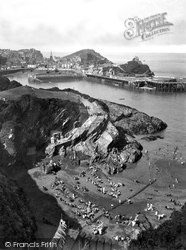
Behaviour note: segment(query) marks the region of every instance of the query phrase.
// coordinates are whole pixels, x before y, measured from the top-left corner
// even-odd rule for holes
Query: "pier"
[[[87,73],[86,76],[88,77],[95,78],[99,80],[103,83],[107,82],[109,85],[114,86],[122,87],[122,88],[127,86],[130,88],[138,89],[143,90],[148,90],[152,91],[153,90],[159,92],[185,92],[186,90],[186,80],[184,79],[179,79],[176,81],[172,79],[174,78],[167,78],[163,79],[163,77],[159,79],[156,77],[152,78],[148,77],[131,77],[107,76],[95,74],[91,74]]]
[[[115,76],[110,77],[102,75],[95,74],[91,74],[87,73],[86,76],[89,77],[98,79],[104,82],[107,81],[112,85],[118,86],[120,87],[124,87],[124,85],[128,85],[129,81],[130,81],[131,77],[115,77],[117,76],[113,77]],[[133,76],[132,78],[134,78]]]
[[[156,89],[156,91],[165,92],[185,92],[186,90],[186,82],[166,82],[160,81],[162,82],[156,81],[147,81],[147,84],[151,87],[157,88]]]

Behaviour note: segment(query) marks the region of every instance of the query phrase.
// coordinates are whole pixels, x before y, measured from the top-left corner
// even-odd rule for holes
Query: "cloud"
[[[178,45],[186,43],[186,35],[185,31],[186,19],[185,12],[186,4],[186,0],[157,0],[153,1],[145,0],[131,0],[127,2],[122,0],[56,0],[5,0],[1,6],[0,13],[0,48],[23,48],[34,47],[43,51],[51,50],[60,51],[88,48],[118,51],[132,48],[144,49],[144,46],[154,49],[154,46],[158,47],[166,45]],[[140,18],[145,18],[149,16],[167,11],[167,20],[174,24],[169,35],[159,36],[143,44],[140,39],[126,40],[123,35],[125,29],[124,22],[127,18],[138,16]]]

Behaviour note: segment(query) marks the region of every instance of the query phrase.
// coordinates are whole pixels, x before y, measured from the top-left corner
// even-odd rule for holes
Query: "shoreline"
[[[15,73],[23,72],[24,73],[28,71],[32,71],[34,69],[30,68],[18,68],[16,69],[10,69],[4,70],[0,70],[0,76],[6,76],[11,75],[11,76]]]
[[[120,204],[117,202],[117,208],[109,209],[114,216],[121,212],[125,214],[125,210],[127,212],[126,216],[134,216],[139,211],[143,214],[145,209],[147,208],[147,203],[152,204],[156,209],[153,211],[146,212],[146,215],[150,224],[155,228],[159,225],[164,221],[169,219],[174,207],[178,210],[181,208],[180,204],[184,204],[186,201],[186,197],[183,191],[180,190],[186,190],[186,186],[182,187],[184,180],[183,179],[183,175],[178,177],[180,183],[176,184],[175,181],[175,179],[167,179],[166,182],[162,179],[163,182],[161,182],[161,178],[156,176],[158,182],[152,183],[152,187],[147,188],[147,190],[139,194],[131,199],[132,204]],[[75,167],[74,174],[67,173],[68,169],[64,169],[59,171],[56,175],[45,175],[44,178],[38,176],[43,176],[38,167],[30,170],[29,169],[29,174],[37,184],[40,190],[51,195],[55,197],[55,191],[50,190],[50,186],[52,183],[51,179],[60,178],[66,183],[68,179],[68,185],[72,191],[73,189],[73,177],[79,175],[84,169],[86,172],[86,167]],[[136,190],[135,189],[139,190],[139,186],[144,187],[145,182],[144,184],[140,180],[139,184],[130,179],[133,179],[138,176],[138,172],[134,175],[133,169],[128,169],[128,172],[126,178],[117,176],[110,177],[112,181],[116,182],[120,182],[121,180],[125,183],[124,192],[121,197],[126,196],[124,197],[130,196],[131,190],[130,192],[131,186],[133,190],[132,193]],[[83,200],[83,198],[87,201],[97,193],[98,197],[100,197],[108,210],[111,203],[116,202],[115,200],[109,201],[105,200],[105,196],[98,193],[88,186],[86,184],[85,179],[91,176],[88,170],[86,177],[80,178],[82,186],[86,185],[91,191],[87,192],[90,193],[88,197],[78,193]],[[99,216],[101,217],[97,217],[105,222],[105,226],[108,226],[106,236],[104,233],[103,237],[104,239],[108,238],[112,238],[112,235],[117,232],[117,227],[124,224],[115,224],[115,222],[109,222],[108,219],[103,219],[102,215]],[[163,167],[166,163],[169,167],[170,157],[165,159],[161,159],[154,162],[154,167],[161,169],[160,174],[158,175],[162,176],[161,171],[164,171]],[[138,227],[124,226],[125,229],[121,231],[120,235],[125,235],[124,231],[130,234],[129,235],[139,228]],[[72,217],[71,213],[68,206],[64,205],[57,197],[56,199],[59,206],[63,208],[63,210],[67,212],[70,217]],[[165,214],[166,216],[164,220],[158,221],[155,215],[155,210],[158,210],[159,214]],[[92,234],[92,225],[86,226],[83,231],[87,235]],[[171,189],[167,190],[165,183],[175,183],[175,187]],[[173,160],[171,164],[177,164],[179,167],[183,166],[183,170],[185,167],[178,162]],[[175,199],[179,205],[174,206],[172,202],[168,201],[171,199]],[[48,191],[43,191],[43,185],[47,187]],[[84,226],[84,221],[79,221],[83,228]],[[167,196],[170,192],[172,193],[171,197]],[[145,204],[141,203],[145,198]],[[165,206],[172,208],[170,209],[166,209]],[[133,172],[133,176],[131,177],[130,173]],[[103,185],[106,185],[105,181],[103,181]],[[146,160],[146,164],[148,165],[148,160]],[[112,229],[114,224],[115,229],[116,230]],[[153,168],[151,172],[155,171]],[[128,179],[128,174],[130,178]],[[76,216],[74,218],[78,219]],[[119,205],[121,208],[120,210]]]
[[[182,200],[180,201],[179,192],[181,190],[185,190],[185,186],[183,184],[183,176],[177,176],[177,172],[174,172],[172,168],[168,168],[169,164],[168,160],[157,163],[163,166],[167,165],[166,169],[174,176],[173,180],[170,174],[169,178],[164,180],[164,167],[160,172],[157,179],[156,166],[156,158],[160,158],[164,157],[169,159],[176,166],[184,172],[185,166],[181,164],[181,161],[173,160],[172,152],[180,154],[178,149],[174,150],[172,146],[168,148],[157,149],[157,152],[151,152],[150,149],[147,155],[144,148],[143,152],[143,156],[140,161],[134,164],[128,163],[126,168],[121,173],[110,176],[106,175],[104,171],[98,171],[98,174],[101,175],[101,187],[97,186],[99,177],[94,176],[91,169],[89,169],[85,159],[79,167],[74,164],[72,158],[68,160],[61,158],[61,159],[65,165],[62,168],[56,175],[42,175],[36,174],[33,179],[37,184],[36,188],[40,187],[39,193],[45,193],[42,186],[50,185],[46,187],[50,191],[50,186],[55,179],[55,177],[64,178],[63,182],[68,183],[69,194],[73,192],[85,199],[85,203],[90,201],[98,205],[99,209],[103,209],[105,207],[106,211],[113,213],[114,221],[104,218],[105,224],[108,227],[105,235],[109,238],[113,238],[113,231],[116,237],[119,231],[122,234],[127,232],[127,235],[131,235],[131,238],[137,236],[138,228],[131,226],[132,222],[139,211],[143,214],[147,207],[147,203],[153,203],[151,200],[155,200],[153,206],[155,205],[159,212],[169,214],[173,210],[166,210],[160,206],[165,199],[166,205],[169,204],[169,197],[164,199],[166,194],[164,185],[175,184],[174,195],[173,199],[178,199],[179,203],[185,201],[185,197],[182,193]],[[94,132],[93,128],[91,129],[90,123],[97,119],[96,127],[101,128],[98,122],[107,120],[108,118],[114,121],[120,122],[117,117],[124,112],[125,122],[126,124],[126,118],[131,116],[131,112],[137,113],[137,110],[131,108],[123,105],[118,106],[117,104],[105,101],[106,105],[99,101],[85,95],[77,98],[76,95],[80,94],[76,91],[70,90],[62,91],[50,92],[42,90],[34,90],[34,88],[24,87],[20,93],[21,88],[14,90],[16,94],[12,98],[11,91],[8,91],[8,95],[3,91],[2,96],[15,99],[26,93],[27,95],[31,92],[36,98],[36,94],[44,99],[44,98],[55,97],[68,99],[78,103],[82,102],[83,106],[87,107],[88,113],[90,118],[85,124],[84,128],[88,128],[88,133]],[[125,200],[139,191],[140,186],[142,190],[149,182],[149,180],[155,178],[158,180],[141,193],[131,199],[133,204],[123,204],[115,209],[111,210],[111,204],[114,206]],[[49,205],[51,210],[55,203],[58,214],[47,212],[49,218],[55,217],[52,219],[47,219],[49,222],[54,220],[55,223],[51,222],[54,225],[48,225],[52,228],[48,232],[52,238],[52,234],[57,225],[57,219],[60,210],[56,202],[56,199],[52,199],[55,200]],[[152,210],[152,214],[150,214],[148,219],[144,216],[141,225],[147,227],[147,224],[152,224],[157,225],[157,218]],[[121,193],[117,198],[112,196],[107,196],[107,193],[111,193],[113,187],[111,183],[120,183],[124,182],[124,186],[119,185],[114,192]],[[127,216],[132,216],[132,218],[124,218],[125,223],[115,224],[115,216],[122,212]],[[34,204],[37,200],[37,203],[39,195],[35,201],[34,199],[32,191],[28,189],[32,186],[22,180],[22,184]],[[81,134],[76,132],[81,130],[78,126],[73,128],[72,138],[68,136],[65,138],[70,142]],[[74,191],[75,180],[72,178],[76,176],[80,179],[80,186],[84,186],[83,190],[78,191],[78,189]],[[45,234],[44,228],[41,218],[39,218],[39,234]],[[101,168],[104,170],[102,162],[92,163],[93,168]],[[106,187],[106,196],[98,191],[98,188],[102,188]],[[86,228],[87,232],[92,234],[92,227],[91,225]],[[14,177],[19,183],[19,178],[21,178],[21,172]],[[32,176],[32,171],[36,171],[38,174],[38,169],[32,168],[29,172]],[[87,170],[85,176],[79,176],[83,170]],[[68,203],[66,209],[63,203],[62,206],[63,210],[69,211]],[[154,142],[144,142],[144,145],[149,149],[147,146]],[[56,194],[56,191],[54,190],[49,192],[50,196]],[[108,117],[106,106],[109,106],[110,112]],[[179,185],[174,183],[177,177],[179,180]],[[41,209],[46,212],[47,207]],[[120,226],[124,227],[124,231],[120,229]],[[68,202],[68,198],[67,196],[64,201]],[[164,220],[168,219],[168,214]],[[39,204],[34,207],[37,209]],[[154,190],[159,188],[158,192]],[[56,197],[58,202],[60,198]],[[46,205],[44,202],[41,206]],[[87,187],[89,191],[85,191]],[[82,226],[85,224],[82,221]],[[63,140],[62,144],[66,142]],[[89,104],[86,98],[88,98]],[[59,196],[62,194],[57,194]],[[43,198],[39,201],[41,202]],[[59,202],[64,202],[63,200]]]

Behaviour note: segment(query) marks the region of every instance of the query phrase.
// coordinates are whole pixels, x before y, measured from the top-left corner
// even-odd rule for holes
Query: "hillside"
[[[4,148],[1,153],[1,162],[5,164],[8,152],[10,161],[16,158],[20,160],[25,158],[29,148],[33,147],[44,152],[45,148],[50,140],[51,132],[55,130],[61,131],[63,135],[70,134],[69,140],[64,138],[64,144],[74,145],[78,151],[82,151],[82,153],[91,157],[96,146],[98,151],[103,158],[107,158],[109,150],[113,147],[119,148],[121,158],[120,165],[130,162],[136,162],[141,156],[142,147],[137,141],[128,142],[125,134],[145,134],[154,133],[165,129],[167,125],[157,118],[151,117],[138,111],[128,107],[104,101],[98,100],[69,89],[61,91],[58,89],[44,90],[27,87],[19,87],[10,90],[4,91],[0,93],[1,100],[0,103],[0,121],[1,127],[0,140]],[[85,146],[82,148],[82,140]],[[48,148],[47,153],[52,149]],[[78,130],[73,127],[78,126]]]
[[[0,226],[0,248],[4,250],[4,242],[8,241],[9,242],[15,241],[18,242],[27,242],[31,241],[35,239],[36,223],[32,212],[29,206],[27,197],[21,188],[13,181],[8,178],[2,173],[0,167]]]
[[[7,61],[6,65],[9,66],[16,65],[33,64],[42,63],[44,59],[42,54],[39,50],[31,49],[12,50],[8,49],[0,49],[0,55],[6,58],[7,60]]]
[[[18,87],[22,86],[21,84],[16,81],[15,80],[11,81],[6,77],[0,76],[0,91],[2,91]]]
[[[139,160],[142,155],[142,148],[141,144],[132,138],[129,140],[127,135],[146,134],[154,133],[165,129],[167,125],[158,118],[150,117],[148,115],[126,106],[102,100],[98,100],[74,90],[68,89],[61,90],[57,88],[47,89],[38,89],[26,86],[20,86],[15,88],[9,89],[9,82],[7,81],[7,86],[0,93],[0,166],[7,175],[18,182],[28,196],[31,204],[38,228],[36,237],[45,235],[45,238],[49,228],[49,239],[53,231],[61,214],[66,221],[74,220],[72,225],[80,221],[65,212],[65,207],[59,208],[51,195],[43,191],[43,186],[47,185],[51,186],[45,178],[50,178],[54,179],[55,175],[43,175],[44,179],[40,178],[37,174],[29,175],[30,171],[38,171],[38,164],[41,159],[47,160],[47,155],[57,159],[65,157],[61,169],[62,172],[65,163],[70,167],[66,170],[71,171],[74,163],[71,160],[72,152],[76,152],[78,158],[81,165],[78,169],[86,168],[87,172],[89,163],[99,165],[102,172],[114,177],[119,173],[126,170],[127,163],[133,163]],[[51,138],[52,133],[57,131],[62,133],[60,140],[56,143],[52,143]],[[12,206],[13,198],[2,203],[8,207]],[[131,192],[126,181],[126,188],[123,194],[128,196],[127,192]],[[13,217],[12,222],[12,229],[18,227]],[[35,181],[42,180],[39,190]],[[91,193],[90,189],[90,197],[97,197],[98,193]],[[110,200],[106,197],[103,203],[107,202],[110,208]],[[10,188],[9,193],[10,198],[14,191]],[[136,190],[138,183],[132,183],[132,189],[136,184]],[[73,175],[69,174],[68,177],[73,179]],[[64,148],[68,156],[64,156]],[[35,150],[34,156],[29,154]],[[10,186],[15,186],[10,181]],[[4,220],[3,225],[7,226]]]
[[[73,58],[77,58],[77,56],[83,65],[84,65],[88,63],[89,65],[94,64],[94,65],[97,64],[101,64],[110,62],[112,61],[110,61],[106,58],[101,55],[93,50],[94,49],[85,49],[81,50],[71,54],[64,57],[63,58],[63,59],[67,59],[72,60]]]
[[[137,239],[132,241],[130,246],[129,249],[132,250],[153,250],[151,249],[158,250],[182,250],[186,249],[186,202],[182,207],[180,211],[174,211],[172,212],[170,220],[163,222],[158,228],[154,229],[151,228],[145,231],[142,231],[139,235]]]

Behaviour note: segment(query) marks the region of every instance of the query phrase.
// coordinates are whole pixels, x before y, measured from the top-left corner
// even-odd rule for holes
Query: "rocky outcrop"
[[[136,141],[128,141],[126,134],[148,134],[160,131],[167,125],[157,118],[151,117],[132,108],[105,101],[97,100],[91,97],[69,89],[62,91],[56,89],[46,90],[39,90],[27,87],[21,87],[12,90],[8,92],[8,96],[11,97],[11,91],[15,94],[13,99],[0,100],[0,126],[1,130],[0,134],[1,150],[0,160],[2,164],[9,154],[9,161],[11,162],[15,159],[24,159],[30,148],[35,147],[36,151],[42,150],[46,147],[46,154],[50,157],[70,148],[89,157],[91,162],[97,159],[101,159],[109,163],[110,159],[112,164],[118,167],[124,167],[125,164],[135,162],[141,157],[142,146]],[[52,131],[60,131],[63,137],[55,143],[50,143]],[[110,155],[113,149],[117,149],[114,157]],[[2,94],[6,97],[6,90]]]
[[[11,81],[6,77],[0,76],[0,91],[4,91],[10,89],[22,86],[19,82],[15,81],[16,80]]]
[[[140,61],[138,57],[135,57],[134,59],[130,61],[125,64],[121,64],[120,66],[124,71],[127,74],[131,76],[137,74],[144,74],[144,72],[147,76],[151,76],[155,74],[150,70],[150,69],[148,65],[144,64]]]
[[[68,100],[63,100],[51,98],[50,99],[38,98],[34,96],[30,95],[24,95],[19,98],[15,100],[0,100],[0,132],[1,152],[0,157],[1,163],[8,160],[13,161],[13,159],[24,159],[26,156],[30,147],[36,147],[36,150],[42,150],[49,142],[52,130],[59,130],[66,134],[69,130],[73,128],[73,123],[78,120],[80,125],[83,123],[87,116],[85,107],[83,105],[72,102]],[[7,152],[10,157],[7,158]]]
[[[55,152],[51,148],[54,147],[60,150],[60,147],[64,147],[73,146],[75,150],[80,151],[87,155],[91,157],[96,150],[103,157],[107,156],[109,146],[115,142],[116,142],[119,135],[118,131],[109,120],[109,114],[105,111],[97,100],[90,101],[81,95],[80,100],[86,108],[88,112],[89,117],[80,127],[74,128],[70,131],[69,131],[67,135],[56,144],[50,145],[46,148],[46,153],[51,156],[51,152]]]
[[[140,138],[143,140],[150,141],[154,141],[158,139],[164,139],[164,137],[160,136],[155,135],[157,136],[153,135],[149,135],[151,136],[147,136]]]
[[[161,120],[155,117],[151,117],[144,113],[130,107],[106,101],[104,101],[107,105],[109,107],[110,113],[110,118],[114,125],[118,127],[122,127],[127,134],[132,135],[136,135],[151,134],[159,132],[163,130],[167,127],[167,124],[165,123]]]
[[[28,200],[26,196],[16,183],[8,178],[1,172],[0,173],[0,229],[0,248],[4,250],[4,244],[6,241],[11,242],[27,242],[34,241],[35,237],[34,235],[36,231],[36,223],[33,215],[29,207]]]
[[[164,124],[161,120],[149,116],[129,107],[112,103],[107,101],[98,101],[92,98],[90,102],[90,97],[83,95],[77,92],[73,91],[74,95],[78,95],[78,97],[81,102],[86,107],[90,117],[84,122],[81,127],[77,127],[68,132],[66,136],[58,141],[56,144],[50,144],[46,149],[46,154],[51,157],[51,156],[59,153],[61,148],[67,148],[72,146],[74,150],[83,152],[86,155],[91,156],[91,163],[96,159],[101,157],[103,159],[110,165],[112,163],[119,168],[123,168],[126,163],[132,163],[138,161],[141,155],[142,146],[136,141],[128,141],[125,135],[126,133],[131,134],[146,134],[156,132],[165,128],[161,123]],[[115,155],[110,152],[115,148],[117,149]],[[143,119],[139,120],[140,115],[142,115]]]

